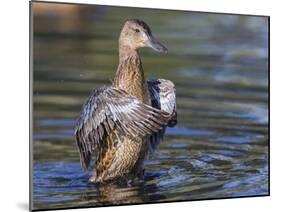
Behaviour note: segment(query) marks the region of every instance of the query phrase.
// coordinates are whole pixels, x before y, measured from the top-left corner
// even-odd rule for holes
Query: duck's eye
[[[139,32],[141,31],[138,29],[134,29],[134,31],[138,33]]]

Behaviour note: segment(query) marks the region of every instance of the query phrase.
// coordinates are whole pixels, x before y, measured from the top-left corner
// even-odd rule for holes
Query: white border
[[[28,67],[29,61],[28,42],[29,38],[28,34],[29,30],[29,4],[28,0],[8,0],[1,2],[0,13],[0,23],[1,30],[0,35],[1,60],[0,64],[1,78],[0,88],[1,94],[1,141],[1,167],[1,211],[27,211],[28,203],[28,177],[29,179],[28,167],[29,107],[28,94],[29,96],[29,72]],[[166,211],[176,210],[183,211],[229,211],[227,212],[238,211],[275,211],[279,207],[280,187],[280,169],[279,158],[281,147],[281,142],[278,130],[280,131],[280,112],[281,108],[280,99],[280,75],[281,71],[280,62],[280,43],[281,37],[280,28],[281,13],[278,5],[278,1],[271,0],[263,1],[257,0],[253,1],[239,0],[177,0],[170,1],[158,0],[136,0],[132,1],[128,0],[66,0],[67,2],[100,4],[157,8],[231,13],[244,14],[271,15],[271,131],[271,197],[219,200],[173,203],[132,206],[112,207],[89,209],[77,209],[68,211],[88,211],[92,210],[105,211],[111,210],[128,212],[132,210],[139,211],[148,209]]]

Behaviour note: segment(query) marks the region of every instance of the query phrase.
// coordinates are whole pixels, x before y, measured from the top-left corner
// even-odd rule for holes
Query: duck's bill
[[[153,37],[151,36],[146,43],[147,46],[159,52],[162,52],[167,53],[168,51],[168,49],[157,40]]]

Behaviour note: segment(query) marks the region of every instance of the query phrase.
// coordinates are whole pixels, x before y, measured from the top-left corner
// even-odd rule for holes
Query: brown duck
[[[94,90],[87,101],[82,108],[81,114],[76,126],[75,133],[80,155],[81,164],[84,169],[88,169],[93,154],[95,158],[96,165],[90,181],[95,182],[103,182],[111,180],[124,179],[128,180],[143,179],[144,168],[143,167],[144,161],[148,153],[156,148],[157,144],[162,140],[166,125],[171,127],[176,124],[176,100],[174,84],[171,81],[162,79],[152,79],[146,80],[145,78],[141,60],[138,50],[143,47],[149,47],[160,52],[167,52],[166,48],[154,38],[148,25],[142,21],[134,19],[126,21],[121,32],[119,39],[119,64],[116,75],[111,87],[105,87]]]

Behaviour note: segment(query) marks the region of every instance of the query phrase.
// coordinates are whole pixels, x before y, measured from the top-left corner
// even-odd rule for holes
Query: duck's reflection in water
[[[154,202],[158,199],[162,199],[161,200],[165,199],[165,195],[159,194],[160,192],[158,187],[156,183],[151,183],[152,177],[151,175],[149,178],[149,186],[146,180],[144,182],[131,184],[124,183],[120,183],[113,182],[115,183],[99,184],[89,184],[86,191],[82,196],[83,201],[86,201],[90,206],[109,205],[131,204],[144,203]]]

